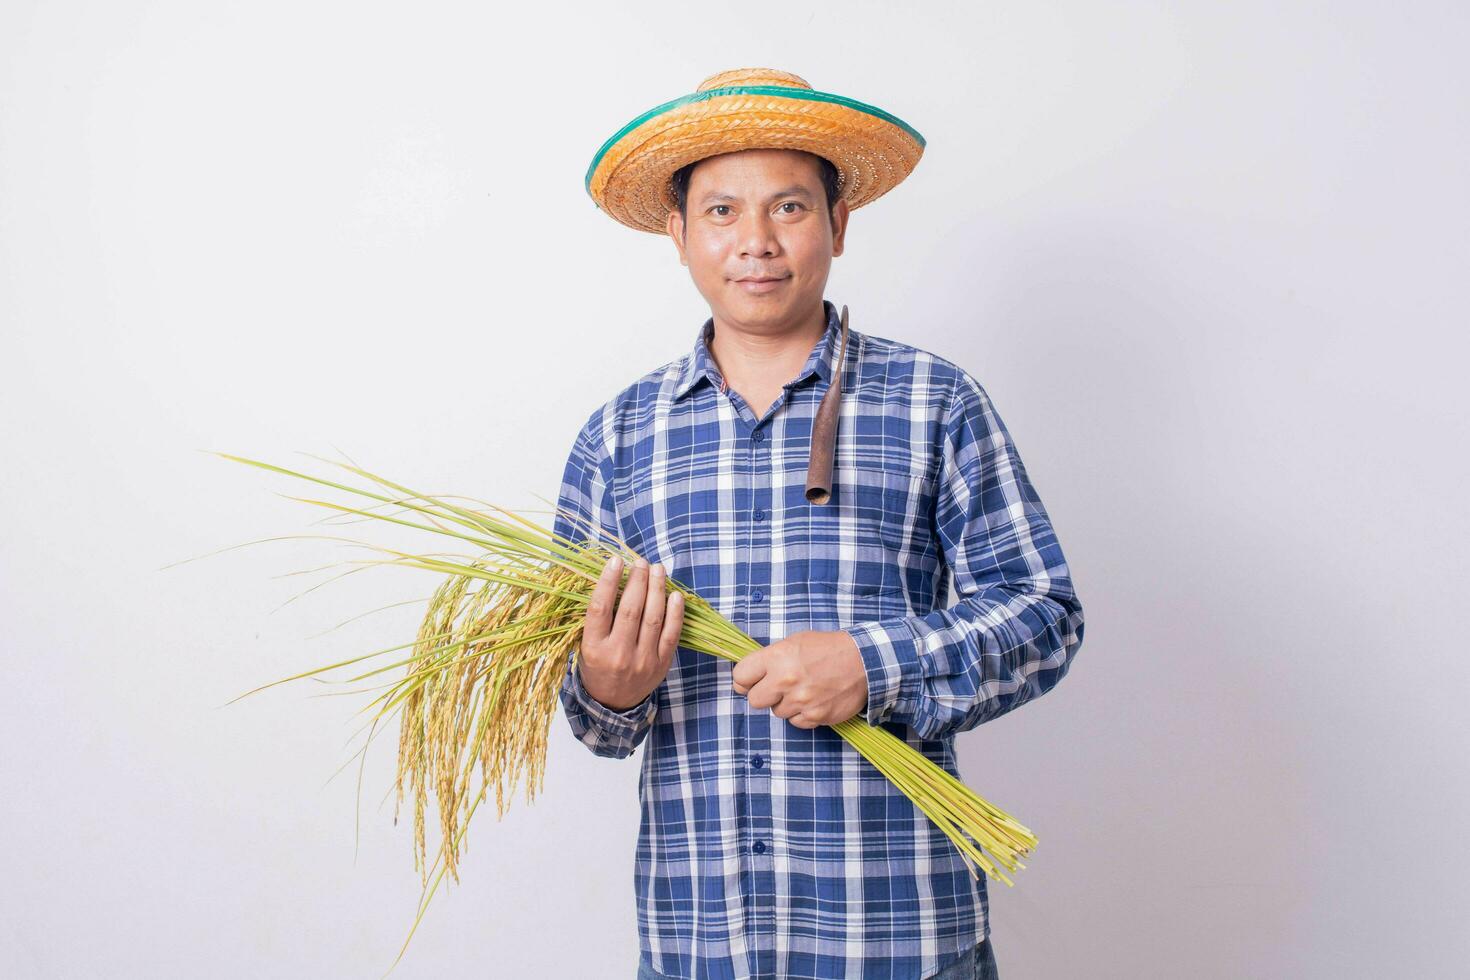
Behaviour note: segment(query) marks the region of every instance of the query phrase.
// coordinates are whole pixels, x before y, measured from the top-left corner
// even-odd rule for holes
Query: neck
[[[803,313],[795,320],[783,326],[753,330],[714,314],[713,338],[709,341],[709,351],[727,381],[738,389],[742,386],[780,386],[793,378],[805,363],[813,348],[827,328],[825,304],[819,300],[815,309]]]

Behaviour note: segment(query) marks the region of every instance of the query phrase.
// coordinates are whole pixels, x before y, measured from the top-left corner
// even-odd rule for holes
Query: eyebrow
[[[784,197],[793,196],[802,198],[808,201],[814,199],[812,194],[804,185],[791,185],[772,194],[768,199],[768,203]],[[735,202],[739,200],[736,196],[722,192],[713,192],[702,197],[699,203],[701,207],[709,204],[723,202]]]

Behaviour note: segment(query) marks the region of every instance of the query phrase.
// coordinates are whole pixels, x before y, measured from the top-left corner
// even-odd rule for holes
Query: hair
[[[830,214],[840,196],[839,175],[836,167],[827,158],[808,153],[818,161],[827,208]],[[699,161],[694,161],[677,170],[671,177],[671,186],[682,218],[687,226],[687,200],[689,185],[693,170]]]

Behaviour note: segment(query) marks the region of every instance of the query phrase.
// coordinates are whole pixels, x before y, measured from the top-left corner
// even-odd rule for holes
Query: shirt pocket
[[[901,594],[903,587],[900,583],[888,583],[880,581],[859,581],[855,582],[847,582],[829,583],[827,590],[835,595],[857,597],[875,597]]]
[[[811,600],[816,614],[812,628],[822,630],[838,630],[857,623],[901,617],[909,614],[909,601],[896,564],[890,557],[879,573],[867,572],[856,579],[813,583]]]
[[[934,476],[916,462],[904,458],[888,465],[865,461],[841,472],[846,485],[838,492],[846,495],[844,520],[856,533],[858,547],[877,547],[887,552],[891,561],[897,561],[900,552],[925,554],[933,548],[932,512],[934,499]],[[867,588],[863,591],[881,591],[898,587],[898,583],[890,582],[875,590]]]

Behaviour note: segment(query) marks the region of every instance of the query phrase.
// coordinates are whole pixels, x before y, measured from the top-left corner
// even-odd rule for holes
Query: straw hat
[[[632,120],[605,142],[594,157],[585,177],[586,189],[596,205],[620,223],[639,230],[665,235],[668,212],[678,209],[669,178],[684,165],[707,157],[751,148],[777,148],[807,151],[830,161],[839,173],[839,193],[851,210],[876,200],[903,180],[917,164],[926,144],[921,134],[899,118],[873,106],[842,96],[815,90],[797,75],[769,68],[746,68],[723,72],[705,79],[695,92],[655,107]]]

